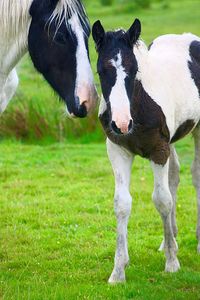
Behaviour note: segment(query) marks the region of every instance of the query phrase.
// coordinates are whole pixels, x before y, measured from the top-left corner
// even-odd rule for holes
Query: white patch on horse
[[[116,82],[113,88],[112,89],[110,96],[110,103],[111,107],[112,119],[116,124],[119,129],[124,133],[128,132],[128,127],[131,119],[130,108],[130,102],[127,93],[125,85],[125,79],[127,75],[123,66],[122,65],[122,57],[120,52],[119,52],[116,57],[117,58],[110,61],[112,65],[116,70],[117,75],[116,76]]]
[[[14,0],[1,0],[0,3],[0,22],[1,38],[11,38],[11,37],[15,38],[22,34],[22,31],[25,31],[25,36],[29,35],[28,34],[29,27],[31,18],[29,11],[31,4],[34,0],[22,0],[18,1]],[[26,38],[25,37],[24,42],[26,42]]]
[[[197,36],[190,34],[177,35],[172,34],[159,37],[153,41],[152,47],[149,51],[144,43],[140,41],[135,45],[133,49],[138,65],[137,79],[140,80],[145,90],[154,101],[161,107],[166,119],[167,125],[169,129],[171,138],[172,138],[179,126],[189,119],[193,120],[195,124],[198,122],[200,113],[199,96],[198,91],[191,76],[191,75],[188,65],[188,61],[192,61],[189,54],[189,48],[192,41],[196,40],[200,40]],[[184,100],[188,98],[188,102]]]
[[[101,98],[99,108],[98,116],[100,116],[106,111],[107,107],[106,101],[105,100],[102,94]]]
[[[88,101],[93,98],[93,94],[95,94],[96,90],[91,91],[91,88],[93,85],[94,80],[92,71],[88,56],[86,47],[84,39],[84,34],[83,29],[80,23],[80,21],[77,15],[75,14],[70,18],[68,22],[70,25],[72,30],[76,36],[77,40],[76,60],[77,64],[77,69],[76,86],[75,93],[78,97],[79,95],[80,104],[85,103],[85,104],[87,108],[87,103],[84,102]],[[87,74],[87,78],[85,78],[85,74]]]
[[[5,110],[9,102],[13,96],[17,88],[19,82],[17,74],[16,69],[13,69],[10,73],[6,79],[0,82],[0,113],[3,113]]]

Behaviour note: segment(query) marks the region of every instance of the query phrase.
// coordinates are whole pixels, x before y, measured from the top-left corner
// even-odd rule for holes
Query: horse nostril
[[[87,116],[87,109],[85,105],[85,103],[80,103],[80,101],[79,97],[75,97],[75,101],[74,104],[71,109],[71,114],[72,114],[76,117],[83,118]]]
[[[133,120],[130,120],[128,128],[128,132],[130,132],[133,128]]]
[[[117,134],[122,134],[121,130],[117,127],[115,122],[113,120],[111,123],[111,129]]]
[[[85,106],[87,110],[87,113],[89,111],[90,107],[90,102],[87,100],[83,100],[79,102],[81,103],[80,104]]]

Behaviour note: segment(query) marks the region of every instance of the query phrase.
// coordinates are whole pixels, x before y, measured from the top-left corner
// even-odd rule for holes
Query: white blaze
[[[116,124],[119,129],[124,133],[128,133],[128,127],[131,119],[130,108],[130,102],[127,93],[125,85],[125,79],[127,75],[123,66],[122,65],[122,60],[121,53],[119,52],[116,59],[112,59],[111,62],[112,66],[116,68],[116,81],[115,85],[112,89],[110,96],[110,103],[111,107],[112,119]]]
[[[89,110],[95,106],[97,97],[96,92],[96,90],[94,84],[94,80],[92,71],[91,66],[89,61],[87,49],[85,44],[84,35],[83,29],[80,23],[79,19],[77,15],[73,15],[70,19],[69,22],[71,29],[74,33],[76,35],[77,41],[76,60],[77,64],[77,68],[75,94],[76,95],[78,96],[80,100],[80,104],[85,103],[83,102],[87,101],[86,106],[88,105],[88,110]]]

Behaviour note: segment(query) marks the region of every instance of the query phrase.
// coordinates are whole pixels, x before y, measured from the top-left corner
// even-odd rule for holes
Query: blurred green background
[[[191,183],[190,166],[194,152],[190,135],[178,143],[177,148],[181,163],[181,181],[178,193],[177,218],[179,231],[178,242],[180,249],[178,254],[181,264],[181,271],[175,274],[167,274],[163,272],[165,263],[164,254],[157,251],[163,235],[161,220],[151,200],[153,185],[153,177],[147,160],[136,157],[133,168],[131,191],[134,200],[129,225],[129,250],[131,263],[127,270],[127,283],[123,285],[109,286],[107,280],[112,270],[115,246],[116,222],[113,207],[114,177],[107,157],[103,132],[97,118],[97,112],[87,119],[71,121],[66,118],[64,104],[60,102],[44,80],[34,69],[27,54],[18,66],[20,85],[14,98],[0,119],[0,281],[0,299],[7,300],[74,300],[78,299],[101,300],[111,299],[116,300],[161,300],[200,299],[200,257],[196,252],[197,243],[195,237],[196,215],[195,191]],[[142,37],[148,45],[158,34],[191,32],[200,36],[200,0],[85,0],[85,4],[91,23],[100,18],[107,30],[122,27],[128,29],[136,17],[142,21]],[[97,56],[92,39],[90,41],[91,59],[97,85],[100,94],[99,83],[96,72],[96,62]]]
[[[0,138],[14,138],[33,143],[45,143],[63,141],[69,141],[85,143],[102,141],[104,136],[97,117],[97,112],[85,120],[70,120],[66,118],[64,104],[59,102],[57,97],[40,75],[35,71],[27,53],[18,66],[18,72],[20,79],[20,85],[15,96],[12,100],[5,113],[1,116],[0,125]],[[148,45],[156,36],[168,33],[176,33],[191,32],[200,36],[200,0],[99,0],[85,0],[85,5],[91,24],[99,18],[108,30],[122,27],[128,29],[136,17],[140,19],[142,23],[142,37]],[[95,80],[100,94],[98,78],[96,74],[96,64],[97,56],[92,39],[90,37],[90,51],[92,66],[95,76]]]

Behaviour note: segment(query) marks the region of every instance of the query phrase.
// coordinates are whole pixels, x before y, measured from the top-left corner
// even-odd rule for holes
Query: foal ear
[[[99,20],[95,22],[92,28],[92,35],[96,45],[97,49],[98,52],[99,47],[100,47],[103,40],[105,36],[105,31],[100,21]]]
[[[140,36],[141,32],[141,23],[139,19],[135,19],[134,23],[132,25],[127,32],[127,36],[129,41],[132,47],[135,43],[136,43]]]

